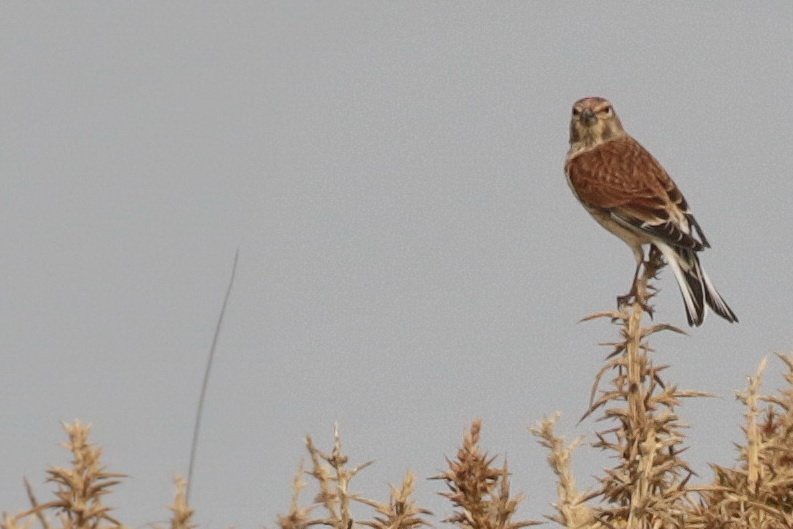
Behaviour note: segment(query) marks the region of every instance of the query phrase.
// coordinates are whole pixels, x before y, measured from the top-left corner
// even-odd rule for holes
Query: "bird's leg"
[[[634,275],[631,283],[631,287],[628,293],[617,297],[617,302],[618,308],[628,304],[632,301],[631,300],[637,296],[637,281],[641,267],[643,263],[643,255],[637,262]]]
[[[656,278],[659,270],[665,265],[661,251],[654,245],[650,245],[650,250],[647,259],[644,263],[644,271],[642,276],[637,284],[639,288],[637,294],[638,298],[637,300],[649,315],[652,319],[654,311],[653,307],[648,303],[648,299],[653,296],[647,290],[655,290],[653,286],[649,283],[652,279]]]
[[[646,297],[646,292],[640,292],[639,285],[639,273],[643,264],[648,265],[644,261],[644,253],[641,246],[632,248],[636,261],[636,266],[630,289],[628,293],[617,297],[617,302],[618,308],[631,303],[632,300],[640,304],[643,309],[652,317],[654,310],[647,302]],[[652,252],[650,258],[653,257]]]

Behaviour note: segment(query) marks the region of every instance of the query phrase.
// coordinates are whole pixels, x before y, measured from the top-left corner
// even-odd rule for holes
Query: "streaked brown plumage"
[[[652,245],[662,253],[672,268],[683,296],[689,325],[699,326],[706,316],[706,305],[728,321],[736,322],[737,318],[715,289],[699,263],[697,253],[710,246],[681,192],[657,160],[625,131],[610,102],[600,97],[579,99],[574,105],[570,128],[570,147],[564,167],[569,185],[580,202],[601,225],[625,241],[632,249],[637,261],[637,275],[644,258],[643,245]]]

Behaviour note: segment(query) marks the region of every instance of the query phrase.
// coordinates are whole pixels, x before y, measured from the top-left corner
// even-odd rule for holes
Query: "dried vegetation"
[[[584,438],[568,442],[554,431],[558,414],[545,419],[530,430],[548,451],[548,462],[557,479],[556,513],[547,517],[551,522],[572,529],[793,529],[793,354],[777,355],[786,368],[786,386],[774,396],[761,393],[765,359],[738,398],[745,408],[744,441],[738,445],[739,457],[733,466],[712,465],[713,480],[692,484],[693,470],[683,458],[686,436],[677,411],[684,399],[705,396],[701,392],[681,389],[663,378],[665,366],[654,364],[648,339],[657,332],[680,330],[666,324],[644,324],[653,292],[651,281],[662,264],[652,257],[640,279],[638,301],[619,310],[595,314],[585,319],[607,318],[618,328],[619,340],[606,344],[610,349],[603,368],[595,375],[589,408],[583,417],[596,417],[601,428],[592,438],[592,446],[611,455],[612,467],[604,469],[591,489],[580,491],[571,469],[571,458]],[[293,483],[293,496],[288,512],[275,521],[279,529],[305,529],[314,525],[336,529],[418,529],[429,525],[430,512],[418,506],[413,496],[417,478],[409,472],[398,486],[392,486],[387,502],[374,500],[352,490],[352,481],[369,463],[350,467],[337,428],[330,453],[318,449],[310,437],[305,440],[311,467],[300,467]],[[28,529],[38,524],[42,529],[112,529],[126,527],[113,516],[104,500],[124,476],[106,470],[101,462],[101,450],[88,441],[90,428],[78,422],[65,426],[72,459],[69,467],[48,469],[48,481],[54,485],[53,498],[41,504],[28,485],[29,509],[16,515],[3,514],[0,529]],[[463,529],[520,529],[540,522],[515,519],[522,496],[512,494],[506,460],[499,464],[480,447],[481,421],[473,421],[454,459],[447,459],[447,470],[432,478],[445,483],[446,490],[439,493],[450,502],[452,515],[441,521]],[[170,520],[170,529],[194,529],[192,506],[188,506],[185,480],[177,479]],[[304,503],[301,494],[309,484],[317,490],[312,500]],[[369,513],[367,518],[352,515],[362,510]]]

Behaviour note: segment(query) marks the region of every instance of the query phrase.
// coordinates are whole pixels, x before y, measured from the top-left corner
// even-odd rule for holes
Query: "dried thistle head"
[[[715,476],[713,483],[702,492],[702,500],[699,513],[707,527],[725,527],[761,529],[793,528],[793,450],[793,355],[778,355],[788,368],[785,377],[787,385],[777,396],[761,395],[761,384],[766,365],[765,358],[760,364],[755,375],[750,377],[747,389],[738,393],[737,397],[746,408],[744,431],[746,442],[738,446],[740,454],[738,463],[734,467],[712,466]]]
[[[539,443],[549,450],[548,462],[558,479],[557,492],[558,500],[554,505],[558,514],[548,517],[562,526],[573,529],[596,527],[598,524],[594,520],[593,510],[586,502],[597,494],[590,492],[582,493],[577,490],[575,477],[572,472],[572,454],[582,441],[581,437],[568,444],[563,437],[556,436],[555,425],[559,418],[558,413],[548,417],[532,428],[531,432],[539,439]]]
[[[399,488],[391,486],[390,500],[387,504],[366,499],[360,499],[360,501],[373,507],[377,513],[372,519],[359,522],[375,529],[417,529],[423,526],[431,525],[420,516],[432,514],[428,510],[417,507],[412,497],[415,490],[415,475],[409,472],[404,477],[402,484]]]
[[[323,452],[315,446],[310,436],[306,438],[306,446],[312,461],[312,468],[309,473],[319,485],[319,492],[316,499],[316,503],[324,506],[328,517],[312,522],[329,526],[335,529],[350,529],[353,522],[353,515],[351,509],[351,501],[360,501],[361,496],[350,492],[349,488],[351,480],[362,470],[372,464],[372,460],[351,469],[347,464],[349,459],[343,452],[338,426],[334,427],[334,438],[333,447],[330,453]]]
[[[194,511],[189,505],[187,499],[187,481],[183,478],[175,476],[174,481],[176,491],[173,503],[169,508],[172,514],[170,521],[170,525],[171,529],[193,529],[197,526],[192,520]]]
[[[311,470],[304,471],[302,465],[293,483],[293,494],[289,513],[278,518],[279,529],[303,529],[315,525],[323,525],[337,529],[351,529],[356,523],[378,529],[418,529],[422,526],[430,525],[421,517],[430,513],[416,505],[412,497],[415,487],[415,477],[409,473],[404,479],[400,488],[392,487],[389,503],[379,502],[350,491],[350,483],[357,474],[370,465],[371,461],[355,467],[348,466],[349,457],[343,453],[338,427],[334,431],[334,440],[331,452],[327,453],[317,448],[311,437],[306,437],[306,445],[311,461]],[[314,504],[302,506],[300,500],[300,494],[306,485],[303,476],[310,476],[318,489]],[[374,508],[376,513],[372,519],[353,520],[352,503],[362,504]],[[325,517],[311,516],[316,507],[324,508]]]
[[[34,505],[32,509],[19,515],[18,519],[35,514],[46,528],[45,512],[54,511],[60,513],[60,520],[64,529],[107,529],[121,527],[121,523],[110,515],[111,508],[103,504],[103,496],[109,493],[124,475],[107,471],[101,462],[101,449],[89,442],[90,426],[76,422],[63,425],[68,437],[68,442],[64,445],[72,454],[71,467],[55,467],[48,469],[48,481],[56,484],[55,496],[57,500],[37,505],[30,492],[31,501]]]
[[[310,514],[313,508],[312,506],[306,507],[301,506],[300,499],[301,492],[305,487],[305,483],[304,476],[305,472],[303,463],[301,462],[299,468],[293,480],[292,495],[289,512],[285,515],[279,516],[277,520],[278,527],[281,529],[306,529],[311,523]]]
[[[517,529],[539,523],[534,521],[511,521],[523,496],[510,496],[509,474],[506,462],[500,467],[494,466],[495,457],[490,457],[480,449],[479,443],[481,428],[481,420],[475,420],[465,435],[462,447],[458,450],[456,459],[448,461],[449,470],[433,478],[445,481],[449,491],[440,494],[452,502],[457,508],[451,517],[444,520],[455,524],[462,529]]]

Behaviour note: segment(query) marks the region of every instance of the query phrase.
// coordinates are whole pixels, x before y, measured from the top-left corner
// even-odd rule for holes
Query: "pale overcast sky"
[[[239,271],[210,385],[192,498],[202,527],[261,527],[288,508],[291,479],[304,453],[302,438],[307,432],[326,448],[337,420],[354,463],[375,459],[355,488],[381,500],[409,468],[419,474],[417,500],[445,518],[451,507],[436,496],[443,483],[424,480],[442,469],[472,418],[484,419],[484,446],[492,453],[508,453],[515,490],[528,494],[520,514],[537,519],[550,510],[556,484],[528,427],[556,409],[564,414],[559,430],[571,436],[592,432],[592,420],[576,425],[606,350],[595,345],[616,335],[607,322],[575,323],[591,311],[609,309],[628,286],[634,261],[626,245],[594,223],[571,195],[563,175],[570,107],[580,97],[599,94],[612,100],[626,128],[658,158],[681,187],[713,247],[702,255],[703,264],[742,322],[734,326],[712,316],[688,337],[668,335],[653,341],[672,381],[723,397],[686,403],[679,413],[691,425],[688,458],[703,480],[710,477],[708,462],[727,464],[734,458],[741,410],[733,397],[764,354],[791,350],[793,273],[793,2],[666,4],[527,2],[85,2],[4,1],[0,6],[0,165],[3,191],[0,195],[0,425],[0,511],[27,508],[21,477],[29,477],[43,500],[45,466],[66,463],[60,420],[90,421],[110,468],[131,475],[109,501],[133,527],[166,518],[173,474],[186,472],[194,411],[206,357],[235,248],[241,249]],[[662,273],[656,320],[685,326],[683,305],[672,276]],[[607,461],[591,449],[581,449],[576,464],[584,487]]]

